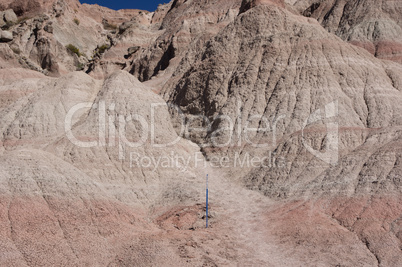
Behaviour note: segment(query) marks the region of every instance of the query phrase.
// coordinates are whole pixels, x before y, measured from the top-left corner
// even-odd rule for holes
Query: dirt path
[[[239,261],[238,266],[297,266],[297,261],[290,258],[283,258],[286,253],[282,253],[276,242],[274,237],[270,236],[267,230],[268,225],[264,218],[273,201],[257,192],[246,189],[238,184],[230,181],[227,175],[216,169],[208,168],[209,180],[209,198],[212,205],[217,207],[216,210],[211,209],[211,213],[217,212],[217,222],[216,227],[212,221],[212,231],[219,230],[223,230],[223,232],[230,232],[230,241],[235,243]]]

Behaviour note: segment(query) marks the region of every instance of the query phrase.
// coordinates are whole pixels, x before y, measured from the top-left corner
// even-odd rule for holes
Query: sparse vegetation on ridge
[[[85,66],[85,64],[81,63],[77,63],[76,68],[77,71],[81,71],[84,70]]]
[[[81,52],[80,52],[79,48],[78,48],[72,44],[70,44],[66,46],[66,49],[72,53],[77,55],[78,57],[82,56]]]
[[[98,52],[101,54],[105,53],[107,49],[108,50],[110,47],[110,45],[106,44],[103,45],[98,48]]]
[[[115,30],[119,29],[117,28],[119,27],[115,24],[114,24],[107,22],[103,22],[103,26],[105,30],[112,30],[110,31]]]

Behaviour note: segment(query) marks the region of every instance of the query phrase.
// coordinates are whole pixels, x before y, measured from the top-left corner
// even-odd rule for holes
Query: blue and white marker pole
[[[208,228],[208,175],[207,173],[206,180],[206,228]]]

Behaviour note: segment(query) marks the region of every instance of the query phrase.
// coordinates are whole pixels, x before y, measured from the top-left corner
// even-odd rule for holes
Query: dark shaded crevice
[[[48,39],[42,38],[36,42],[36,46],[38,54],[38,62],[43,70],[46,70],[53,74],[57,76],[59,72],[59,67],[57,63],[54,59],[52,53],[51,55],[50,43]]]
[[[132,64],[132,67],[129,73],[137,77],[137,78],[140,82],[144,82],[149,80],[151,77],[149,74],[149,68],[142,62],[141,62],[137,64]],[[144,61],[146,61],[147,58],[146,57]],[[137,70],[138,67],[138,72]]]
[[[239,10],[239,15],[247,11],[253,7],[253,2],[251,1],[242,1],[241,6]]]
[[[88,68],[85,72],[86,74],[90,74],[93,70],[94,72],[95,66],[94,64],[89,64]]]
[[[179,2],[182,0],[174,0],[174,1],[171,6],[171,7],[167,13],[169,13],[175,8],[179,7],[182,3]],[[186,2],[185,0],[184,2]]]
[[[327,21],[331,14],[333,14],[335,7],[335,5],[333,6],[332,7],[329,11],[324,17],[324,21]]]
[[[362,242],[374,257],[376,258],[377,262],[377,266],[380,266],[381,262],[381,261],[377,254],[373,252],[370,248],[370,244],[368,240],[366,239],[361,240]]]
[[[315,10],[316,10],[320,7],[321,3],[317,2],[319,3],[314,3],[304,11],[302,12],[303,16],[307,17],[311,17]]]
[[[155,68],[152,76],[153,76],[157,75],[159,71],[162,71],[168,68],[171,59],[175,57],[175,49],[172,42],[167,49],[164,53],[162,57]]]

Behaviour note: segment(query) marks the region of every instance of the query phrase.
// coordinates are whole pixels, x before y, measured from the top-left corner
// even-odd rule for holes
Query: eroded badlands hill
[[[3,0],[1,4],[0,78],[0,265],[9,266],[379,266],[402,266],[402,163],[402,106],[402,73],[400,39],[402,10],[399,1],[296,1],[266,0],[223,1],[174,0],[152,12],[133,10],[114,11],[95,5],[82,5],[76,0],[11,1]],[[205,229],[205,176],[210,173],[210,228]],[[247,157],[269,159],[268,164],[242,164]],[[181,133],[182,118],[188,127]]]
[[[317,19],[324,28],[340,37],[344,40],[353,44],[364,48],[377,57],[401,63],[402,51],[402,41],[401,37],[402,29],[402,23],[400,17],[402,6],[402,2],[398,0],[394,1],[385,0],[381,1],[371,1],[367,0],[363,1],[319,1],[286,0],[286,2],[295,7],[303,15]]]

